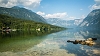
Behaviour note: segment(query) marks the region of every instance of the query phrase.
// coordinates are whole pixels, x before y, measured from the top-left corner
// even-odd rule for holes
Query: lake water
[[[69,29],[67,30],[66,30],[58,32],[53,33],[45,32],[47,33],[43,32],[20,32],[4,33],[0,34],[0,56],[100,56],[100,31],[96,30],[83,30],[85,31],[81,30]],[[94,41],[96,44],[92,46],[91,44],[91,46],[87,45],[83,45],[79,44],[68,43],[67,40],[74,40],[78,39],[79,40],[83,40],[89,38],[92,37],[98,38],[96,39],[98,40]]]

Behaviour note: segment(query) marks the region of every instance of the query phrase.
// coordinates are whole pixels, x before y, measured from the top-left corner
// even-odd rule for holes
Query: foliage
[[[24,30],[31,30],[44,31],[54,30],[58,30],[65,29],[57,26],[56,26],[44,23],[37,22],[29,20],[22,19],[16,18],[9,16],[0,14],[0,29],[2,29],[2,27],[10,27],[11,29]]]

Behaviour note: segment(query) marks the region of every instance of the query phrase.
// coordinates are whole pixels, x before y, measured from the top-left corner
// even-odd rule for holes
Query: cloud
[[[42,16],[46,15],[45,14],[44,12],[39,11],[36,13]]]
[[[17,0],[0,0],[0,7],[9,7],[7,8],[17,5]]]
[[[65,11],[64,13],[60,13],[48,14],[44,17],[48,18],[63,18],[67,17],[67,13]]]
[[[45,18],[46,19],[53,18],[57,18],[61,19],[68,20],[81,19],[83,19],[87,16],[83,15],[82,16],[78,18],[79,17],[69,16],[68,15],[66,12],[60,13],[47,14],[44,12],[38,11],[37,14],[38,14]]]
[[[31,9],[32,9],[40,5],[41,0],[0,0],[0,7],[5,7],[10,8],[14,6],[19,6],[20,5],[26,8]]]
[[[44,12],[39,11],[36,13],[42,16],[47,19],[50,18],[57,18],[64,19],[68,16],[66,12],[60,13],[49,14],[45,14]]]
[[[100,9],[100,5],[94,4],[91,9],[93,10],[96,9]]]
[[[48,14],[44,17],[46,18],[63,18],[63,19],[67,17],[68,16],[66,12],[62,12],[64,13],[60,13]]]
[[[91,8],[91,10],[98,9],[100,9],[100,0],[93,0],[96,2]]]

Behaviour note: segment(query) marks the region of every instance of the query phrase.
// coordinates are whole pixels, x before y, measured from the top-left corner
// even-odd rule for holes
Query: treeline
[[[12,17],[5,15],[0,14],[0,30],[2,30],[2,27],[10,27],[11,29],[24,30],[36,30],[40,31],[49,30],[60,30],[64,29],[64,28],[52,25],[43,23],[37,22],[34,21],[21,19]]]

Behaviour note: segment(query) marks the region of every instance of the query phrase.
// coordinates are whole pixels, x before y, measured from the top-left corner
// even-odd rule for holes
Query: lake
[[[33,32],[29,31],[27,32],[11,32],[1,33],[0,36],[0,56],[100,56],[100,31],[98,30],[81,30],[73,29],[69,29],[67,30],[56,32],[51,32],[53,33],[47,32]],[[97,43],[93,45],[84,45],[78,44],[68,43],[67,40],[83,40],[91,37],[96,38],[97,38],[97,40],[93,42]]]

